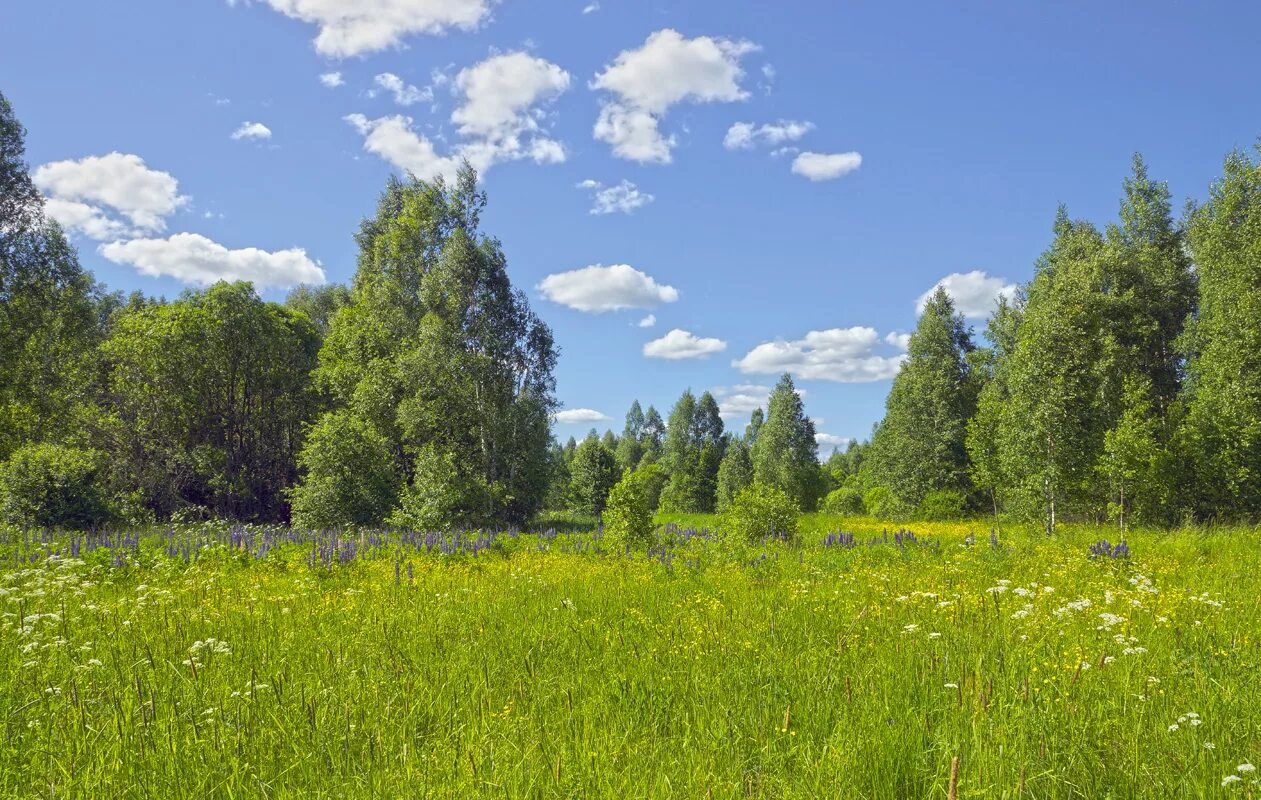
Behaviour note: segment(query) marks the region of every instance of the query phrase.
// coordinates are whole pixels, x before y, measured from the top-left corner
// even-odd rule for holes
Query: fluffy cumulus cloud
[[[566,159],[564,147],[544,133],[542,123],[546,113],[543,107],[569,88],[570,76],[563,69],[542,59],[518,52],[494,56],[460,72],[454,80],[454,89],[461,102],[451,116],[463,140],[446,155],[439,154],[432,140],[412,128],[412,119],[399,115],[370,119],[359,113],[344,117],[364,138],[364,148],[388,161],[396,167],[424,179],[453,174],[465,158],[480,172],[499,162],[530,158],[537,163],[560,163]]]
[[[161,239],[154,238],[111,242],[98,248],[104,257],[116,263],[130,265],[143,274],[156,277],[169,276],[186,283],[208,285],[220,280],[247,280],[262,288],[325,283],[325,273],[299,248],[270,252],[254,248],[230,249],[198,234],[182,233]]]
[[[414,34],[439,34],[451,28],[474,29],[490,15],[491,0],[259,0],[282,14],[318,26],[315,47],[320,54],[333,57],[356,56],[399,45],[405,37]],[[250,0],[228,0],[229,5],[246,5]]]
[[[609,416],[601,412],[592,409],[582,408],[577,408],[573,409],[566,409],[558,412],[555,416],[556,421],[562,423],[594,423],[611,420]]]
[[[660,125],[670,108],[683,102],[700,103],[744,101],[749,95],[740,83],[744,75],[740,59],[759,48],[750,42],[704,36],[688,39],[673,29],[663,29],[650,35],[641,47],[623,52],[593,80],[592,87],[609,93],[611,97],[602,107],[594,129],[594,137],[611,145],[615,155],[632,161],[670,163],[676,139],[661,132]]]
[[[593,205],[589,213],[593,215],[604,215],[616,213],[630,214],[655,200],[654,195],[641,191],[633,182],[626,180],[615,186],[606,186],[596,181],[588,179],[579,184],[579,188],[587,189],[593,191]]]
[[[887,333],[883,340],[888,344],[897,348],[903,351],[907,350],[909,346],[910,334],[905,332],[895,332]]]
[[[837,179],[858,169],[862,163],[861,153],[851,152],[828,154],[812,152],[803,152],[797,155],[792,164],[792,172],[813,181],[824,181]]]
[[[431,87],[421,88],[408,84],[400,77],[392,73],[383,73],[374,76],[374,83],[377,88],[370,91],[370,95],[374,96],[379,92],[386,92],[392,95],[395,102],[401,106],[410,106],[422,101],[432,101],[434,96]]]
[[[537,287],[548,300],[584,312],[597,313],[636,308],[652,308],[662,304],[676,302],[680,294],[674,287],[657,283],[652,277],[628,265],[623,264],[611,266],[593,265],[575,270],[547,275]]]
[[[883,343],[877,331],[869,327],[850,327],[808,332],[802,339],[790,341],[776,341],[759,344],[742,358],[733,362],[733,366],[747,374],[774,374],[789,372],[801,378],[851,383],[873,382],[892,378],[897,372],[906,354],[884,355],[877,352]]]
[[[646,343],[643,347],[643,353],[646,357],[670,360],[696,359],[704,358],[727,349],[727,342],[716,338],[702,338],[682,329],[673,329],[663,337]]]
[[[991,276],[980,270],[974,270],[966,273],[953,273],[944,277],[917,299],[917,312],[922,313],[929,298],[940,288],[944,288],[953,300],[958,311],[966,317],[973,318],[984,318],[992,312],[1000,296],[1010,300],[1014,298],[1018,290],[1017,285],[995,276]]]
[[[333,71],[335,72],[324,73],[319,76],[320,81],[326,88],[337,88],[345,84],[341,71]]]
[[[150,169],[138,155],[113,152],[106,155],[47,163],[34,171],[33,180],[48,199],[48,213],[65,227],[99,239],[164,231],[166,218],[188,202],[188,198],[179,194],[177,180],[167,172]]]
[[[776,123],[757,126],[752,123],[738,122],[730,127],[724,139],[724,146],[729,150],[752,149],[760,144],[773,147],[800,140],[804,135],[814,129],[814,123],[782,120]]]
[[[648,314],[648,315],[639,320],[637,326],[641,328],[649,328],[655,326],[657,319],[655,314]]]
[[[269,140],[272,136],[272,131],[265,125],[261,123],[246,121],[241,124],[231,135],[231,139],[236,140]]]

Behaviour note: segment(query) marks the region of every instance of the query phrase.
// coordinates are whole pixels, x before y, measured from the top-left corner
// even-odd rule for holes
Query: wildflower
[[[1252,764],[1248,762],[1245,762],[1237,766],[1236,771],[1242,774],[1252,773],[1256,771],[1256,767]]]
[[[1206,741],[1203,745],[1205,749],[1211,750],[1215,750],[1215,744],[1211,742]]]
[[[956,690],[959,688],[957,683],[946,683],[943,688]]]
[[[1179,728],[1179,723],[1170,724],[1168,728],[1169,732],[1176,732]]]
[[[1237,775],[1231,774],[1233,775],[1228,775],[1223,778],[1221,784],[1224,787],[1226,787],[1233,783],[1240,782],[1242,779]]]

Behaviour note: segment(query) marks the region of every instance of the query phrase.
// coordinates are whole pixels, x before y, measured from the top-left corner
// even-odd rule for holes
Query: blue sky
[[[1060,202],[1076,217],[1111,220],[1132,152],[1141,151],[1178,200],[1203,197],[1227,150],[1250,146],[1260,134],[1261,5],[1249,2],[888,3],[580,0],[131,0],[124,4],[60,1],[5,4],[0,84],[28,129],[28,158],[55,212],[72,225],[83,262],[111,287],[170,296],[214,277],[252,277],[276,300],[295,279],[350,280],[356,255],[352,234],[392,171],[440,171],[462,154],[480,162],[491,203],[483,227],[504,242],[512,277],[555,331],[562,350],[557,390],[568,411],[597,411],[613,421],[558,422],[559,437],[620,424],[632,398],[667,410],[683,389],[717,389],[737,427],[783,368],[794,372],[825,442],[866,436],[879,416],[900,351],[896,336],[914,327],[917,299],[947,275],[961,302],[982,312],[997,291],[1028,279]]]

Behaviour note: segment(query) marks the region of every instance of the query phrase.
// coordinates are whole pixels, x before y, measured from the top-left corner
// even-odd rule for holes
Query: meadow
[[[441,536],[368,532],[338,535],[196,525],[84,537],[14,534],[0,548],[0,795],[7,797],[432,797],[947,798],[1255,797],[1261,752],[1261,589],[1258,530],[1130,531],[1125,552],[1091,547],[1116,529],[1066,526],[1055,536],[1008,526],[992,538],[986,524],[909,524],[910,536],[883,522],[810,515],[798,545],[733,546],[705,534],[713,518],[683,518],[666,546],[631,555],[607,553],[591,532]]]

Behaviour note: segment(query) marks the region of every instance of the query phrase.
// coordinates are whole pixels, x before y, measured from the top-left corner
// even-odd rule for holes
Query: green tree
[[[512,287],[500,242],[481,234],[479,224],[486,201],[472,169],[465,165],[454,182],[391,179],[381,197],[375,217],[364,221],[357,236],[359,259],[349,302],[334,316],[320,353],[317,377],[339,407],[360,419],[387,442],[401,486],[423,493],[414,481],[422,451],[439,463],[453,463],[463,486],[475,494],[465,500],[486,503],[476,516],[502,523],[522,524],[542,506],[552,477],[547,452],[551,438],[549,421],[555,409],[553,371],[557,355],[550,330],[533,313],[524,294]],[[326,477],[309,471],[305,480],[319,483]]]
[[[749,448],[742,439],[736,439],[729,444],[720,466],[717,477],[717,487],[716,510],[720,513],[728,511],[735,497],[753,481],[753,466]]]
[[[1000,296],[997,306],[989,320],[986,333],[989,347],[978,349],[975,372],[981,385],[975,415],[968,421],[965,442],[969,459],[970,480],[975,489],[985,495],[994,515],[999,516],[1001,494],[1010,479],[1003,473],[999,440],[1002,415],[1010,398],[1009,364],[1017,342],[1023,299],[1023,294],[1014,303]]]
[[[349,288],[341,284],[334,283],[321,286],[300,285],[293,288],[286,297],[284,305],[306,314],[322,337],[326,335],[338,311],[349,303],[351,296]]]
[[[622,477],[610,490],[604,520],[604,539],[613,551],[618,552],[628,548],[635,549],[645,548],[655,543],[656,529],[653,520],[653,510],[650,504],[649,476],[643,472],[633,472],[628,469],[623,472]]]
[[[299,465],[308,478],[290,491],[294,526],[310,528],[329,528],[347,525],[375,525],[385,519],[396,505],[401,482],[388,441],[366,421],[344,409],[322,415],[310,429],[298,457]]]
[[[963,492],[968,488],[967,455],[964,443],[967,423],[976,407],[975,389],[967,356],[973,349],[971,336],[949,295],[940,286],[926,303],[915,331],[910,336],[907,359],[903,362],[886,402],[886,414],[872,443],[868,464],[876,483],[890,489],[897,512],[907,513],[916,509],[929,492],[946,489]]]
[[[654,463],[660,460],[663,452],[666,433],[666,426],[661,416],[654,406],[650,405],[645,414],[642,443],[643,447],[643,454],[642,458]]]
[[[74,437],[95,400],[95,348],[100,339],[99,292],[90,275],[81,268],[77,256],[58,224],[44,218],[43,201],[31,181],[24,158],[24,130],[16,118],[8,100],[0,93],[0,461],[26,442],[54,441],[65,442]]]
[[[1169,520],[1169,508],[1174,492],[1168,481],[1174,474],[1164,443],[1163,419],[1159,411],[1154,388],[1146,376],[1136,376],[1127,381],[1122,404],[1122,411],[1116,423],[1105,435],[1099,471],[1111,487],[1111,497],[1108,508],[1110,516],[1116,518],[1123,531],[1131,518],[1152,522]]]
[[[1209,200],[1189,215],[1188,235],[1199,281],[1199,309],[1183,345],[1188,359],[1186,438],[1197,473],[1198,514],[1203,517],[1256,520],[1261,513],[1261,162],[1236,151],[1226,159],[1223,175],[1212,187]]]
[[[318,399],[311,387],[310,374],[315,365],[319,337],[306,316],[277,304],[262,301],[249,283],[220,283],[202,292],[187,292],[179,301],[122,313],[102,350],[109,367],[110,418],[102,431],[112,457],[114,482],[126,490],[139,492],[145,505],[164,518],[183,505],[202,506],[225,518],[281,520],[288,519],[288,490],[297,477],[297,457],[305,427],[318,409]]]
[[[4,462],[0,462],[0,520],[19,526],[82,529],[98,526],[111,516],[102,478],[103,453],[53,444],[28,444],[18,449]]]
[[[622,434],[617,443],[616,455],[619,467],[623,470],[636,468],[644,454],[645,417],[638,400],[634,400],[626,416],[626,423]]]
[[[721,518],[720,523],[725,533],[737,540],[750,544],[756,544],[768,539],[776,539],[794,542],[798,539],[800,512],[797,500],[777,487],[756,482],[746,487],[736,495],[727,513]]]
[[[618,479],[615,456],[596,436],[588,436],[577,448],[571,468],[571,485],[570,494],[575,510],[602,519],[609,492]]]
[[[756,434],[751,454],[755,482],[779,489],[784,492],[803,510],[813,510],[818,494],[818,463],[814,424],[805,413],[803,404],[790,375],[785,372],[770,396],[766,418]]]
[[[1102,337],[1104,241],[1096,229],[1087,222],[1071,222],[1062,208],[1056,219],[1054,242],[1039,262],[1022,317],[1016,347],[1012,353],[1007,374],[1009,397],[1003,407],[998,431],[999,467],[1010,483],[1010,497],[1017,511],[1030,518],[1041,518],[1051,531],[1066,511],[1088,510],[1093,499],[1095,468],[1109,421],[1102,399],[1100,367],[1111,362],[1109,339]]]

